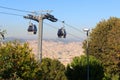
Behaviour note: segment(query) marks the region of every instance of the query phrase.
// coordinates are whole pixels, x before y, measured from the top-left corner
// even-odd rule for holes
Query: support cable
[[[0,14],[4,14],[17,16],[22,16],[23,18],[24,15],[17,14],[4,12],[0,12]]]
[[[18,9],[12,8],[1,6],[0,7],[1,8],[11,10],[22,12],[31,13],[33,12],[31,11],[22,10]]]
[[[11,10],[13,10],[21,12],[31,13],[35,13],[35,12],[23,10],[12,8],[1,6],[0,7],[1,8]],[[70,27],[75,30],[84,34],[84,32],[83,32],[77,28],[66,23],[63,23],[67,26]],[[13,13],[0,12],[0,13],[13,15],[22,16],[24,15],[12,14]],[[58,21],[62,23],[64,22],[60,20],[59,20]]]

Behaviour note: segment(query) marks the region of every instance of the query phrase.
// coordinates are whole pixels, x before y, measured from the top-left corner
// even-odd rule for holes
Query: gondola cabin
[[[58,34],[57,32],[58,38],[66,38],[66,30],[62,28],[60,29],[58,29]]]
[[[37,29],[36,25],[34,25],[31,23],[28,28],[27,31],[29,32],[33,32],[31,33],[35,34],[37,33]]]

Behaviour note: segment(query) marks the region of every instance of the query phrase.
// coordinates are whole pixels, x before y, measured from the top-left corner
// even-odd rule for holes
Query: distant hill
[[[21,42],[22,43],[28,41],[25,39],[18,38],[12,37],[8,37],[4,39],[3,42],[15,41],[16,40]]]
[[[82,42],[83,40],[72,39],[62,38],[51,39],[43,38],[44,41],[51,41],[56,42],[60,42],[60,41],[65,43],[74,42]],[[10,37],[6,37],[4,41],[3,39],[4,42],[13,41],[17,40],[23,43],[23,42],[30,41],[37,40],[37,36],[36,38],[24,38]]]
[[[65,65],[66,65],[71,62],[71,61],[75,56],[79,56],[85,54],[83,53],[82,42],[67,42],[67,43],[62,41],[58,41],[57,39],[57,41],[47,40],[43,40],[42,51],[43,57],[49,57],[47,58],[57,59],[63,63]],[[30,46],[30,47],[37,58],[37,56],[39,56],[37,53],[37,47],[38,49],[37,41],[35,40],[29,40],[28,42]]]

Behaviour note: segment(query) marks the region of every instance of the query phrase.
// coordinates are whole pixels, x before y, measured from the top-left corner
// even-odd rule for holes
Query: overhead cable
[[[34,13],[31,11],[22,10],[18,9],[12,8],[1,6],[0,7],[1,8],[11,10],[13,10],[21,12]],[[77,28],[70,25],[66,23],[64,23],[66,26],[70,27],[75,30],[79,32],[80,32],[84,33],[82,31]],[[0,12],[2,14],[12,15],[19,16],[23,16],[25,15],[21,15],[12,13],[3,12]],[[74,35],[70,33],[68,33],[68,34],[73,36],[77,38],[79,38],[79,37]],[[47,23],[44,24],[46,24],[52,27],[53,28],[57,28],[55,27],[54,27],[51,25]],[[58,21],[63,23],[64,22],[60,20],[59,20]]]
[[[0,7],[0,8],[12,10],[23,12],[31,13],[35,13],[35,12],[23,10],[12,8],[1,6]],[[70,27],[75,30],[79,32],[84,33],[82,31],[77,28],[70,25],[66,23],[64,23],[66,26]],[[59,20],[58,21],[63,23],[64,22],[60,20]],[[2,13],[3,13],[3,12],[2,11]],[[6,13],[5,12],[5,14],[6,14]],[[13,13],[13,15],[14,15],[14,14]],[[15,13],[15,15],[16,15],[16,14]]]
[[[30,11],[23,10],[12,8],[1,6],[0,7],[1,8],[11,10],[20,11],[18,12],[22,12],[33,13]]]
[[[12,13],[2,12],[0,12],[2,14],[12,15],[17,16],[24,16],[22,15]]]

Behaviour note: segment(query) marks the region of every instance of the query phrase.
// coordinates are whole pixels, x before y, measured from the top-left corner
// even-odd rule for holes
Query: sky
[[[104,19],[108,19],[111,17],[120,17],[120,9],[119,11],[120,5],[120,0],[0,0],[0,6],[4,7],[16,9],[26,11],[38,12],[38,16],[42,10],[51,10],[53,11],[49,14],[55,15],[53,16],[59,20],[59,21],[55,22],[51,22],[48,20],[44,20],[43,23],[43,38],[53,38],[57,39],[57,32],[59,28],[63,27],[63,25],[60,21],[65,21],[66,24],[68,24],[68,26],[66,25],[64,25],[67,32],[67,38],[83,39],[85,36],[83,29],[86,28],[92,29],[95,28],[96,24],[100,21]],[[25,38],[37,38],[37,35],[33,35],[27,32],[27,29],[29,25],[30,20],[22,17],[32,13],[26,12],[21,12],[19,11],[2,8],[0,7],[0,29],[5,29],[7,32],[6,37],[10,37]],[[21,16],[5,14],[1,13],[2,12],[16,14],[21,15]],[[31,22],[38,26],[38,23],[32,20],[31,21]],[[42,14],[46,14],[45,12]]]

